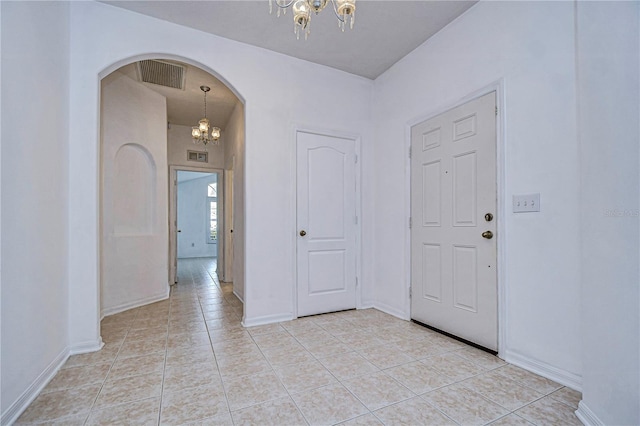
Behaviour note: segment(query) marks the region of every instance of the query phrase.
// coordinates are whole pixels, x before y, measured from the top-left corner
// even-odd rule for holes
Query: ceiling
[[[320,64],[372,79],[378,76],[473,5],[475,1],[450,0],[446,1],[356,0],[356,21],[353,30],[340,31],[330,3],[320,14],[312,16],[310,38],[297,40],[293,32],[292,11],[278,18],[275,12],[269,15],[269,0],[195,0],[175,1],[155,0],[133,1],[125,0],[101,2],[143,14]],[[234,108],[240,101],[223,83],[210,74],[194,66],[174,61],[166,61],[186,66],[186,84],[183,90],[146,83],[142,84],[166,97],[168,121],[175,125],[195,126],[204,113],[204,96],[199,87],[204,84],[212,89],[207,95],[207,114],[212,126],[217,126],[224,130]],[[139,82],[135,62],[117,70]]]
[[[191,126],[197,125],[198,121],[204,114],[204,93],[198,88],[202,85],[210,86],[211,90],[207,95],[207,117],[210,121],[212,126],[217,126],[224,130],[236,104],[240,103],[238,99],[225,84],[207,72],[193,66],[175,61],[163,61],[167,62],[176,63],[186,67],[185,89],[183,90],[139,81],[136,63],[129,64],[117,70],[167,98],[167,113],[168,121],[172,124]]]
[[[374,79],[473,5],[476,1],[432,1],[358,0],[356,4],[356,20],[353,30],[340,31],[330,3],[319,15],[312,15],[310,36],[306,41],[302,35],[298,41],[293,33],[293,21],[291,11],[278,19],[275,12],[269,15],[269,0],[255,1],[251,0],[221,1],[216,0],[178,1],[150,0],[140,1],[108,1],[102,2],[143,14],[267,49],[369,78]]]

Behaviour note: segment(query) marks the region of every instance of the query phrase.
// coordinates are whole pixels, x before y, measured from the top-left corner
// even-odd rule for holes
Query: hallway
[[[182,259],[178,266],[179,283],[171,288],[170,299],[105,318],[101,323],[104,348],[99,352],[72,356],[45,389],[20,417],[16,424],[82,425],[113,424],[150,425],[195,425],[244,424],[248,425],[365,424],[475,424],[517,425],[581,424],[573,413],[580,398],[579,393],[506,363],[499,359],[424,328],[372,309],[325,314],[282,323],[244,329],[241,325],[242,303],[232,294],[232,285],[218,282],[213,259]]]

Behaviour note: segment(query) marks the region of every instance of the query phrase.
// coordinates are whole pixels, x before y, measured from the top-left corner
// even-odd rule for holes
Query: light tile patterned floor
[[[580,425],[574,414],[580,397],[579,393],[504,362],[499,359],[424,328],[372,309],[336,313],[304,318],[289,322],[246,329],[241,326],[242,304],[231,292],[231,286],[218,283],[212,260],[198,259],[179,262],[180,284],[172,288],[171,299],[104,318],[101,325],[105,348],[95,353],[72,356],[40,395],[21,416],[16,424],[103,425],[125,424],[136,425],[318,425],[342,423],[352,425],[433,425],[444,424],[483,425]]]

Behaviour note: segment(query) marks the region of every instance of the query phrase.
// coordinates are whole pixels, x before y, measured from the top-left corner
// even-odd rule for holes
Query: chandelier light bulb
[[[207,86],[200,86],[200,88],[204,93],[204,118],[198,121],[198,126],[192,127],[192,138],[194,144],[201,143],[206,147],[208,143],[212,142],[218,146],[221,133],[220,127],[211,127],[211,134],[209,136],[210,122],[207,118],[206,101],[206,95],[211,89]]]

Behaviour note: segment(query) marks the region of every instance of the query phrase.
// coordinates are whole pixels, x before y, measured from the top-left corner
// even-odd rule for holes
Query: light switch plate
[[[535,194],[513,195],[513,213],[534,212],[540,212],[540,194],[536,192]]]

